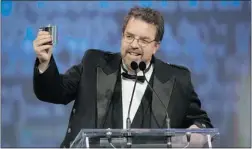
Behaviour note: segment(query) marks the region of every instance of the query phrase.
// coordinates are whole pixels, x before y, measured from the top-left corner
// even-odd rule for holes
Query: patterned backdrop
[[[32,86],[33,67],[35,58],[32,43],[36,36],[39,27],[49,24],[58,25],[58,43],[53,50],[59,70],[63,73],[72,65],[78,63],[87,49],[94,48],[115,52],[120,51],[121,30],[123,18],[131,7],[136,5],[152,7],[161,11],[165,19],[165,35],[157,56],[167,62],[187,66],[192,72],[192,81],[201,100],[203,108],[207,110],[215,127],[219,128],[221,134],[220,141],[222,147],[250,147],[250,104],[250,37],[251,25],[250,14],[251,4],[247,1],[204,1],[200,2],[194,1],[183,1],[177,2],[173,1],[145,2],[110,2],[104,1],[100,2],[62,1],[46,1],[42,2],[24,1],[3,1],[1,15],[2,19],[1,38],[1,72],[2,78],[1,93],[1,130],[1,147],[58,147],[62,140],[66,131],[72,103],[66,106],[62,105],[54,105],[40,101],[35,97]]]

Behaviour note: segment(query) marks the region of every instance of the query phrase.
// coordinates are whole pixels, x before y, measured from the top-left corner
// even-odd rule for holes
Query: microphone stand
[[[167,136],[167,148],[172,148],[172,135],[168,133]],[[167,129],[168,129],[172,128],[170,126],[170,120],[168,116],[168,115],[167,113],[166,119]]]
[[[131,125],[130,112],[132,103],[135,90],[137,81],[137,73],[138,65],[137,63],[133,61],[131,64],[131,68],[135,71],[136,77],[134,84],[133,90],[132,93],[130,102],[128,110],[128,114],[126,122],[127,136],[127,141],[126,146],[127,148],[131,148],[132,144],[131,131],[130,133],[131,129],[130,131],[131,127]]]
[[[151,86],[149,82],[146,77],[145,72],[144,72],[146,68],[146,64],[144,62],[140,62],[139,64],[139,68],[143,73],[145,79],[147,83],[149,88],[152,90],[161,103],[165,110],[166,114],[166,123],[167,129],[168,129],[172,128],[170,126],[170,119],[168,114],[166,110],[166,108],[164,104],[161,99],[160,99],[158,95],[155,91]],[[166,135],[167,139],[167,148],[172,148],[172,135],[170,133],[166,133],[167,137]]]

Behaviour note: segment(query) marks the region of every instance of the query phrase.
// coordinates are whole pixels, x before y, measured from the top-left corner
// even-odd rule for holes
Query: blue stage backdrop
[[[96,48],[119,53],[123,17],[132,6],[148,6],[161,11],[165,19],[165,36],[157,56],[167,62],[186,66],[191,70],[193,83],[202,103],[203,108],[207,110],[213,122],[214,126],[220,129],[221,147],[250,147],[250,141],[250,43],[251,22],[250,17],[251,6],[249,1],[201,1],[184,1],[178,2],[168,1],[115,2],[101,1],[90,2],[72,1],[44,1],[39,2],[27,1],[2,1],[1,15],[2,19],[1,38],[1,73],[2,77],[1,92],[2,101],[1,106],[1,147],[58,147],[65,134],[72,104],[66,105],[55,105],[39,101],[34,95],[32,87],[32,79],[35,54],[32,47],[32,43],[35,38],[39,27],[50,24],[58,25],[58,43],[54,50],[54,54],[60,72],[65,72],[71,65],[79,63],[85,51],[90,48]]]

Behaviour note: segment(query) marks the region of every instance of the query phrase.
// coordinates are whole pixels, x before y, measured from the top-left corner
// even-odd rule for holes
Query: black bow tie
[[[131,75],[125,72],[123,72],[122,75],[124,78],[131,79],[133,80],[138,79],[136,80],[142,83],[144,83],[145,79],[145,78],[146,77],[142,76]]]

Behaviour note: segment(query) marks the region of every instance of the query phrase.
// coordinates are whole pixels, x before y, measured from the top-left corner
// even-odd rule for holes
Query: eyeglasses
[[[148,41],[144,39],[138,39],[133,36],[134,35],[127,34],[123,34],[124,40],[126,42],[130,44],[136,39],[139,46],[144,47],[151,43],[152,42],[157,40]]]

